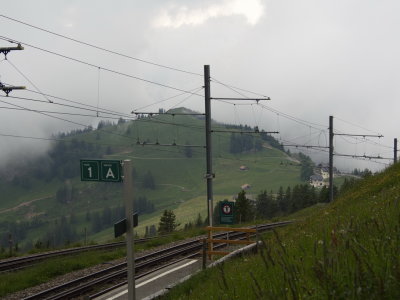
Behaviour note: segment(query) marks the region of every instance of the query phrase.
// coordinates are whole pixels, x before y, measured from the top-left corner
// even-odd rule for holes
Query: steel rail
[[[87,293],[92,290],[94,286],[111,282],[127,276],[126,263],[122,263],[103,270],[71,281],[55,287],[48,289],[34,295],[29,296],[24,300],[45,299],[64,299],[73,297]],[[136,268],[135,269],[137,273],[142,272],[147,269],[154,266],[159,266],[162,262],[164,267],[167,261],[174,260],[168,264],[177,262],[176,258],[189,254],[181,259],[197,256],[202,248],[202,237],[197,239],[167,248],[139,257],[135,259]],[[268,224],[262,224],[251,228],[256,228],[260,231],[264,231],[270,229],[287,225],[294,221],[286,221]],[[236,238],[245,235],[245,233],[231,231],[212,235],[215,237],[224,237],[228,233],[231,238]],[[144,277],[144,274],[139,274],[136,278]],[[145,273],[153,272],[154,268],[150,271]],[[124,283],[119,283],[118,286],[122,285]],[[224,247],[222,243],[219,247]],[[113,286],[111,289],[117,287]]]
[[[0,260],[0,272],[12,271],[27,267],[46,259],[61,256],[76,254],[89,251],[96,250],[104,250],[122,247],[126,245],[125,241],[117,242],[98,245],[92,245],[74,248],[59,250],[48,252],[14,258],[10,259]],[[155,238],[160,238],[158,237],[152,237],[150,238],[135,239],[135,243],[144,243]]]

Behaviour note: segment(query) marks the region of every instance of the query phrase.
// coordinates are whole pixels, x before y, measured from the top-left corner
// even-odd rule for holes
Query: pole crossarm
[[[202,145],[194,145],[178,144],[174,142],[170,144],[163,144],[158,142],[152,143],[154,142],[140,142],[139,139],[136,143],[136,145],[145,146],[163,146],[180,147],[185,147],[202,148],[206,148],[206,146]]]
[[[132,111],[131,114],[139,115],[140,114],[144,114],[152,116],[155,115],[173,115],[171,116],[180,115],[199,116],[203,116],[206,114],[204,113],[177,113],[159,112],[140,112]]]
[[[24,47],[20,44],[19,43],[17,47],[0,47],[0,53],[3,53],[5,58],[6,60],[7,58],[7,54],[11,51],[20,50],[24,50]]]
[[[281,144],[282,146],[287,147],[294,147],[298,148],[296,147],[305,148],[314,148],[329,149],[329,146],[323,146],[309,145],[305,145],[289,144]]]
[[[271,100],[271,98],[270,97],[264,98],[244,98],[226,97],[212,97],[209,99],[214,100],[224,100],[241,101],[255,101],[259,102],[260,101],[264,101]]]
[[[5,92],[7,96],[8,96],[11,91],[16,90],[23,90],[27,88],[24,86],[14,86],[4,85],[4,84],[0,82],[0,89],[4,92]]]
[[[338,153],[335,153],[332,155],[337,156],[346,157],[359,158],[376,159],[391,160],[394,158],[388,158],[382,157],[378,155],[378,156],[359,155],[342,154]]]
[[[374,137],[381,138],[385,136],[381,135],[376,135],[360,134],[349,134],[341,133],[343,134],[339,133],[334,133],[334,135],[341,136],[349,136],[362,137],[366,138],[364,137]]]
[[[225,130],[211,130],[211,132],[224,133],[232,133],[249,134],[258,134],[262,133],[269,134],[279,134],[279,132],[277,131],[271,131],[269,132],[256,130],[254,131],[243,131]]]

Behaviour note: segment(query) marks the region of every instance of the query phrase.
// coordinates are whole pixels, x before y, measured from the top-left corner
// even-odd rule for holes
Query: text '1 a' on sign
[[[93,181],[114,182],[122,182],[122,174],[121,161],[117,160],[80,160],[81,178],[82,181]]]

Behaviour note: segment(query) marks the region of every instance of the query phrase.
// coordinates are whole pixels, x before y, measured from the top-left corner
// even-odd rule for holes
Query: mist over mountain
[[[78,3],[56,3],[46,0],[39,4],[26,1],[7,4],[0,19],[2,34],[0,47],[10,46],[9,40],[21,42],[26,50],[10,52],[7,56],[8,60],[0,60],[0,79],[3,83],[28,86],[29,91],[13,91],[10,96],[47,101],[46,97],[37,93],[36,86],[42,92],[96,107],[111,109],[125,115],[136,109],[151,111],[182,106],[204,112],[203,89],[203,65],[210,64],[212,81],[211,91],[212,97],[272,97],[266,104],[270,110],[256,103],[229,103],[213,100],[212,117],[220,122],[256,126],[268,131],[280,131],[277,139],[291,143],[326,146],[329,115],[335,116],[334,130],[357,134],[383,134],[385,138],[368,140],[339,137],[335,138],[335,152],[348,154],[392,157],[393,138],[397,137],[396,112],[400,109],[398,82],[400,61],[398,57],[400,42],[392,37],[398,35],[400,28],[397,14],[400,4],[394,0],[378,2],[356,0],[327,3],[319,1],[225,1],[155,1],[140,4],[136,1],[115,6],[105,1]],[[34,137],[48,137],[56,133],[91,125],[96,127],[103,114],[92,111],[86,111],[27,100],[1,97],[0,117],[2,124],[1,134]],[[0,136],[0,166],[17,157],[25,157],[48,150],[48,141]],[[340,168],[367,167],[376,171],[386,166],[368,160],[364,161],[337,157],[334,162]],[[26,25],[31,24],[72,38],[131,56],[134,60],[95,49]],[[55,119],[37,112],[16,110],[16,104],[21,109],[86,114],[82,117],[49,113],[66,120]],[[326,161],[326,154],[313,150],[304,150],[317,161]],[[304,120],[302,125],[284,114]],[[122,76],[106,70],[113,70],[130,76]],[[55,55],[49,52],[57,53],[75,60]],[[55,102],[68,103],[51,98]],[[390,160],[380,161],[387,164]]]

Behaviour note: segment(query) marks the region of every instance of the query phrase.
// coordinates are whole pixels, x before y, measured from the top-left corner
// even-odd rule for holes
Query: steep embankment
[[[215,270],[209,270],[200,274],[188,282],[174,289],[166,298],[171,299],[301,299],[305,298],[322,299],[400,299],[400,163],[382,173],[362,180],[334,203],[320,209],[312,210],[308,217],[294,225],[264,236],[264,245],[258,255],[234,260]]]

